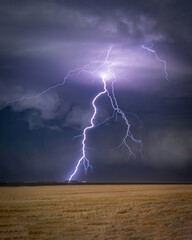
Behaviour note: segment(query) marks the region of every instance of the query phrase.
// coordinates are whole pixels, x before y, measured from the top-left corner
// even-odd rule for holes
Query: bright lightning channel
[[[111,71],[111,64],[108,59],[112,49],[112,47],[110,47],[107,52],[107,54],[104,63],[93,71],[90,73],[94,74],[99,71],[99,70],[105,66],[107,67],[107,73],[102,73],[101,75],[103,86],[103,90],[97,94],[93,100],[92,101],[92,106],[94,110],[93,114],[90,121],[90,125],[83,130],[83,135],[82,133],[83,138],[82,143],[82,155],[78,161],[76,166],[74,170],[70,176],[68,180],[70,182],[77,172],[82,161],[84,166],[85,172],[90,168],[88,167],[92,168],[88,159],[86,156],[86,150],[85,152],[86,146],[86,141],[87,135],[86,135],[88,130],[93,128],[98,125],[94,125],[94,120],[97,113],[97,108],[95,104],[97,99],[101,96],[105,94],[109,97],[111,104],[112,107],[114,111],[113,116],[115,111],[117,113],[115,114],[120,114],[124,121],[127,127],[126,133],[121,143],[118,147],[119,147],[124,144],[127,148],[129,152],[129,157],[132,155],[135,159],[136,155],[132,152],[130,147],[127,143],[127,139],[130,138],[134,143],[139,144],[140,144],[140,151],[142,148],[142,141],[140,140],[136,140],[133,136],[130,130],[131,125],[130,125],[126,116],[124,112],[120,109],[115,95],[114,88],[114,83],[116,82],[116,78],[115,74]],[[111,84],[111,88],[112,96],[110,93],[107,88],[107,86],[106,81],[110,79],[111,77],[112,79]],[[108,118],[109,119],[112,117]]]
[[[142,48],[154,54],[155,58],[160,62],[164,64],[164,71],[166,80],[168,80],[169,81],[167,69],[167,65],[166,61],[159,58],[155,50],[151,49],[153,48],[153,44],[149,44],[151,45],[147,47],[148,46],[142,45],[141,46]]]
[[[93,99],[92,103],[93,109],[94,107],[94,112],[90,121],[91,125],[85,128],[83,132],[82,149],[82,157],[79,159],[74,171],[73,172],[70,177],[69,179],[69,183],[72,180],[73,176],[77,173],[79,166],[83,159],[83,164],[86,172],[91,165],[89,164],[89,160],[87,159],[85,151],[86,145],[85,146],[86,136],[87,138],[86,134],[89,129],[94,128],[94,122],[93,122],[95,117],[97,113],[97,109],[95,103],[96,101],[99,97],[107,92],[106,86],[106,82],[104,76],[102,80],[102,81],[104,85],[104,91],[101,92],[97,94],[95,98]]]

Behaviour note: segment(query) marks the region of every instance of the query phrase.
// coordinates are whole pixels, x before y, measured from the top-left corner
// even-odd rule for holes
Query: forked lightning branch
[[[135,138],[130,130],[131,126],[126,115],[123,111],[119,106],[117,99],[115,95],[115,84],[117,80],[115,73],[111,69],[110,55],[112,50],[111,46],[106,53],[103,61],[98,60],[90,63],[82,67],[71,70],[67,73],[62,82],[55,85],[49,87],[33,96],[24,96],[20,98],[13,101],[7,103],[6,106],[17,102],[26,100],[35,99],[52,90],[64,85],[67,79],[68,79],[72,76],[77,76],[84,72],[88,74],[92,77],[99,77],[102,84],[102,89],[93,99],[91,103],[92,105],[92,109],[93,113],[90,119],[89,125],[83,129],[83,133],[78,137],[82,137],[81,146],[82,144],[81,154],[73,170],[68,179],[69,183],[72,180],[78,171],[81,164],[83,165],[86,173],[92,167],[86,153],[87,134],[89,133],[89,130],[94,128],[104,123],[116,115],[117,118],[118,113],[125,124],[126,128],[123,139],[118,147],[124,145],[127,149],[129,153],[129,157],[136,157],[135,153],[132,150],[127,141],[130,140],[134,143],[139,145],[140,153],[142,149],[142,141]],[[95,124],[95,118],[98,113],[97,108],[97,100],[105,94],[108,98],[112,108],[113,108],[113,113],[112,117],[106,118],[103,122]],[[155,58],[164,65],[164,69],[165,77],[168,81],[168,77],[166,61],[159,58],[155,50],[152,49],[153,46],[151,45],[148,47],[144,45],[141,45],[142,48],[150,53],[154,54]]]

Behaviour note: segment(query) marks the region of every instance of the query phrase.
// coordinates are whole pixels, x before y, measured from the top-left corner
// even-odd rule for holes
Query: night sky
[[[136,156],[128,159],[129,155],[127,149],[123,147],[115,149],[121,142],[125,129],[125,125],[119,115],[104,124],[88,132],[86,143],[87,147],[86,152],[93,169],[85,174],[82,165],[74,179],[89,181],[169,181],[173,182],[192,181],[192,70],[191,66],[192,60],[192,1],[166,0],[162,1],[150,0],[76,0],[54,1],[0,0],[0,159],[0,181],[63,181],[69,178],[81,154],[81,138],[73,138],[82,133],[84,127],[89,125],[90,118],[93,113],[91,102],[94,97],[103,87],[100,75],[96,75],[94,79],[86,72],[68,78],[65,85],[52,90],[35,99],[12,102],[16,99],[26,96],[34,96],[49,87],[62,82],[68,71],[95,61],[104,58],[109,47],[113,46],[109,59],[111,67],[117,78],[115,85],[115,92],[119,105],[130,121],[132,134],[143,141],[142,158],[136,145],[129,142]],[[109,100],[106,95],[97,100],[98,112],[95,123],[101,122],[112,114],[112,110]],[[154,55],[141,48],[141,44],[153,43],[153,47],[160,58],[167,61],[167,69],[169,76],[169,82],[165,78],[163,64],[157,61]]]

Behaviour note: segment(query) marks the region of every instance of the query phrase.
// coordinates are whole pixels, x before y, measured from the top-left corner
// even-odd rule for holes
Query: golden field
[[[14,240],[31,239],[44,240],[55,239],[68,240],[72,239],[79,240],[86,239],[90,240],[95,239],[107,239],[138,240],[165,239],[169,240],[182,239],[188,240],[192,239],[192,185],[78,185],[65,185],[67,186],[5,187],[0,187],[0,239]]]

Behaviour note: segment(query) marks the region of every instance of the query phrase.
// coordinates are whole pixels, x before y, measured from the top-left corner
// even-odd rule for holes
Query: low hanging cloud
[[[29,109],[34,109],[38,111],[40,115],[41,118],[45,120],[49,120],[55,118],[58,113],[57,110],[59,106],[59,98],[55,95],[51,94],[53,95],[47,95],[33,99],[27,100],[29,99],[25,99],[21,101],[19,101],[13,104],[13,110],[16,111],[23,111]]]
[[[48,95],[44,95],[40,97],[32,99],[25,99],[21,101],[16,102],[12,104],[12,109],[17,112],[20,112],[27,111],[27,114],[26,119],[29,124],[29,127],[31,130],[39,128],[48,128],[52,130],[58,130],[61,128],[60,127],[53,124],[54,125],[47,125],[46,122],[51,120],[55,120],[66,114],[69,109],[70,105],[66,102],[63,104],[62,100],[61,102],[58,95],[54,94],[50,94]]]
[[[64,127],[72,127],[80,130],[87,126],[89,124],[89,120],[91,117],[91,112],[86,109],[84,109],[79,106],[74,106],[70,112],[68,113],[66,118],[63,124]]]
[[[179,129],[161,129],[153,130],[149,133],[148,137],[145,138],[144,145],[144,150],[146,155],[144,159],[145,160],[149,163],[155,166],[163,167],[170,166],[180,167],[184,166],[189,163],[192,163],[192,147],[191,149],[192,141],[192,133],[191,129],[181,129],[177,128]]]

